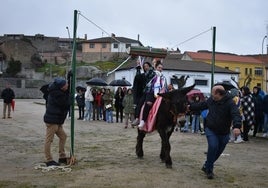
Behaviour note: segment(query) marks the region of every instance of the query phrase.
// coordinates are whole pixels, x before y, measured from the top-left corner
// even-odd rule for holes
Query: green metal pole
[[[216,41],[215,43],[216,39],[216,27],[213,27],[213,33],[212,48],[212,56],[211,71],[211,90],[214,84],[214,79],[215,63],[215,45]]]
[[[74,102],[75,96],[75,91],[76,73],[76,41],[77,23],[77,15],[78,11],[76,10],[74,10],[74,20],[73,37],[73,41],[72,58],[72,69],[71,86],[71,152],[70,150],[71,156],[74,156],[74,110],[75,100]]]

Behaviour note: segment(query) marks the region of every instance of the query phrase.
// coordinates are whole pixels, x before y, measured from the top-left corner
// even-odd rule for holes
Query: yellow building
[[[234,54],[226,53],[221,53],[217,52],[216,54],[215,52],[215,65],[224,68],[240,73],[239,76],[239,80],[236,80],[237,83],[238,81],[239,87],[246,85],[252,90],[254,86],[258,86],[259,87],[263,90],[267,90],[265,88],[266,77],[265,79],[265,66],[263,62],[252,57],[246,56],[242,56]],[[200,51],[196,52],[185,52],[182,58],[183,60],[187,60],[202,61],[211,64],[212,58],[212,52],[206,51]]]

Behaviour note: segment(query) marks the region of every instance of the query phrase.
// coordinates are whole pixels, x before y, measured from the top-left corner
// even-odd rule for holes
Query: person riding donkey
[[[143,109],[141,112],[141,120],[139,126],[138,124],[138,128],[142,129],[144,127],[145,123],[146,122],[150,111],[155,101],[158,96],[158,93],[163,93],[167,91],[167,84],[166,79],[162,73],[163,67],[161,61],[157,61],[155,64],[155,76],[146,86],[146,95]],[[159,107],[158,105],[157,109]]]

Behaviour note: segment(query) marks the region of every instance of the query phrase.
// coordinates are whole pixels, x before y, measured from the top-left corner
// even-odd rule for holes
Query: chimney
[[[138,33],[137,38],[137,40],[140,41],[139,38],[140,40],[140,35]]]
[[[115,37],[115,34],[113,33],[112,32],[111,37]]]
[[[87,40],[87,34],[84,35],[85,40]]]

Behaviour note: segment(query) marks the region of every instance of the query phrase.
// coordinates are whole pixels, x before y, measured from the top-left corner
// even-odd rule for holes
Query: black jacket
[[[47,105],[46,111],[44,117],[44,122],[50,124],[58,124],[60,125],[64,123],[65,119],[70,107],[70,100],[69,93],[62,90],[54,83],[49,87],[49,92],[48,96]]]
[[[206,120],[206,127],[207,127],[217,134],[222,135],[229,134],[231,125],[233,125],[233,128],[241,128],[241,116],[238,108],[235,104],[230,95],[227,94],[227,95],[223,97],[220,101],[214,101],[211,96],[207,101],[206,101],[195,104],[191,104],[190,106],[190,110],[197,110],[197,109],[201,110],[208,109],[208,114]]]
[[[2,100],[3,98],[4,103],[11,103],[12,101],[15,97],[14,91],[10,88],[6,88],[2,91],[1,96]]]

